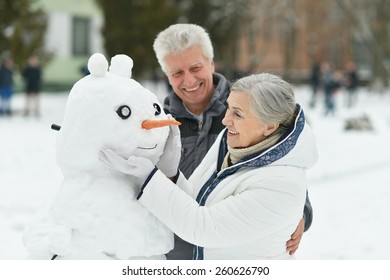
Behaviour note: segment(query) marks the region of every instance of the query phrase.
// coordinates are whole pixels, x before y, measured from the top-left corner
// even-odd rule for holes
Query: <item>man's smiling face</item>
[[[170,83],[174,91],[181,99],[189,110],[198,116],[207,106],[214,92],[213,79],[213,74],[215,70],[214,63],[210,61],[203,55],[201,47],[197,46],[193,46],[179,53],[165,55],[166,73]]]

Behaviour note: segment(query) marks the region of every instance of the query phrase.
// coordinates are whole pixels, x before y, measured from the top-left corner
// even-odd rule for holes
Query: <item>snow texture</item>
[[[23,240],[28,252],[27,259],[49,259],[55,254],[60,259],[138,259],[149,258],[164,259],[164,254],[173,248],[173,233],[135,200],[139,192],[140,184],[132,177],[114,170],[99,161],[99,151],[103,148],[110,148],[125,158],[134,155],[147,157],[155,164],[163,152],[169,130],[169,126],[147,130],[140,127],[144,120],[163,120],[167,119],[156,96],[130,77],[133,61],[127,55],[117,55],[113,57],[108,71],[108,63],[103,55],[98,53],[91,56],[88,63],[90,74],[75,83],[68,96],[65,113],[57,139],[56,150],[57,163],[63,175],[61,186],[53,201],[40,210],[25,230]]]
[[[306,118],[315,135],[319,153],[319,159],[315,166],[308,171],[309,195],[312,203],[314,217],[312,226],[304,235],[296,255],[298,260],[390,260],[390,244],[388,240],[390,232],[390,154],[388,146],[390,139],[390,92],[380,93],[365,87],[359,88],[357,105],[351,109],[345,106],[346,93],[342,91],[338,92],[336,98],[337,109],[335,116],[324,117],[323,96],[320,91],[316,108],[309,107],[311,94],[309,86],[295,86],[294,90],[298,101],[304,109]],[[25,258],[27,252],[21,241],[22,232],[30,222],[33,215],[47,201],[51,201],[57,194],[64,178],[55,160],[56,151],[55,144],[59,133],[50,129],[51,123],[64,124],[64,110],[68,93],[46,93],[41,94],[42,115],[39,119],[22,117],[24,97],[21,93],[14,96],[12,104],[16,114],[10,118],[0,117],[0,260],[20,260]],[[363,115],[369,116],[374,130],[345,130],[345,121],[353,117],[358,118]],[[156,84],[149,81],[142,81],[142,85],[157,94],[161,104],[167,93],[164,82]],[[112,238],[116,239],[116,231],[106,228]],[[100,166],[102,172],[107,170]],[[91,142],[92,137],[86,136]]]

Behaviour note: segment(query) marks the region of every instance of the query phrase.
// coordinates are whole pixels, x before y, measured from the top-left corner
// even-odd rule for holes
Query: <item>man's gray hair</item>
[[[253,113],[261,120],[268,124],[276,123],[283,124],[288,120],[290,120],[295,111],[296,103],[293,90],[290,84],[279,77],[275,75],[267,73],[261,73],[257,74],[253,74],[242,78],[236,81],[232,86],[231,91],[243,92],[249,94]]]
[[[169,27],[158,34],[154,42],[153,47],[158,61],[163,71],[166,73],[166,67],[164,59],[167,54],[175,53],[179,53],[195,45],[197,45],[201,47],[204,56],[210,61],[212,61],[214,57],[214,53],[212,43],[210,39],[209,35],[204,28],[198,25],[192,24],[174,24]]]

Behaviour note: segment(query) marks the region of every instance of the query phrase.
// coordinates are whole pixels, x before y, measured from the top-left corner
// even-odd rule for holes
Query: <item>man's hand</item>
[[[302,218],[299,223],[295,231],[291,236],[291,238],[286,244],[286,250],[290,253],[288,254],[292,255],[296,252],[298,248],[302,237],[304,232],[304,219]]]
[[[162,172],[168,177],[173,177],[177,174],[180,160],[181,156],[181,144],[180,131],[178,126],[174,125],[169,127],[170,128],[169,135],[167,141],[165,145],[164,152],[161,156],[159,160],[156,164],[157,168]],[[169,113],[168,115],[168,119],[174,119]]]

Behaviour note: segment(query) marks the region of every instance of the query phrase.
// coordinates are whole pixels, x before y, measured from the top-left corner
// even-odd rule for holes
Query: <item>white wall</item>
[[[71,31],[72,26],[71,17],[69,14],[58,12],[53,12],[48,15],[48,26],[46,36],[46,49],[50,52],[54,53],[58,57],[69,57],[71,54],[71,40],[72,36]]]
[[[45,38],[45,49],[49,52],[53,54],[53,59],[45,66],[44,73],[44,78],[47,83],[72,83],[76,81],[81,77],[80,68],[81,66],[86,64],[89,56],[73,56],[72,51],[72,40],[73,36],[72,32],[73,16],[80,16],[92,19],[91,20],[90,49],[91,54],[97,52],[105,54],[101,32],[103,21],[101,14],[97,13],[93,14],[83,13],[75,13],[72,11],[66,10],[62,11],[56,10],[46,11],[48,18],[48,23],[47,32]]]
[[[96,17],[92,19],[91,26],[91,30],[92,34],[91,39],[91,51],[92,53],[99,52],[104,54],[104,48],[103,43],[104,45],[103,38],[101,33],[101,29],[103,25],[103,18],[99,17]]]

